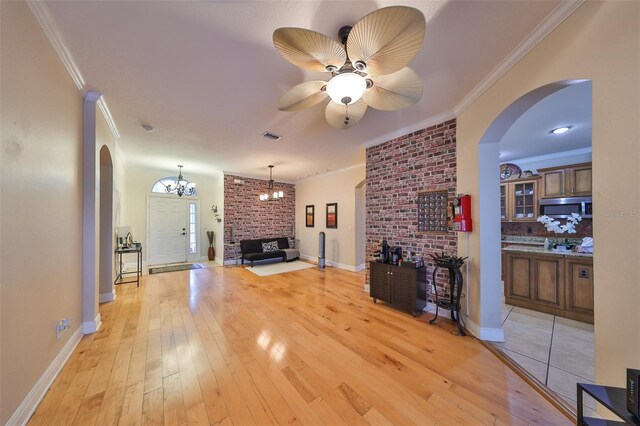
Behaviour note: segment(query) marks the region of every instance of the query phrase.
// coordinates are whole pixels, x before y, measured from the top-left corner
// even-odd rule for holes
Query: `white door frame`
[[[188,252],[189,243],[188,232],[185,241],[185,246],[186,260],[190,262],[198,261],[202,259],[201,253],[202,241],[201,232],[202,228],[201,209],[201,203],[199,197],[189,197],[185,198],[179,198],[187,203],[187,207],[190,202],[196,202],[196,251],[193,255]],[[146,228],[145,232],[147,244],[148,246],[151,240],[150,235],[150,201],[152,197],[157,198],[175,198],[175,194],[152,193],[146,196]],[[150,256],[150,249],[149,247],[145,250],[144,259],[147,265],[149,264]],[[188,208],[186,208],[187,215],[188,216],[189,212]],[[189,224],[188,218],[187,216],[187,228]]]

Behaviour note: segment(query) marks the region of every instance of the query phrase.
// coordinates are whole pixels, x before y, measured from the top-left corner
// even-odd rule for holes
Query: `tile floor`
[[[576,383],[595,383],[594,326],[556,316],[504,304],[502,313],[505,342],[494,344],[539,381],[576,408]],[[595,400],[585,397],[585,408],[595,409]]]

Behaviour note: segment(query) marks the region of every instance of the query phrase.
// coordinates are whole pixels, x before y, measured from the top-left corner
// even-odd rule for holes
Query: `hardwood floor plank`
[[[266,277],[257,276],[240,267],[216,267],[198,270],[143,276],[140,288],[130,284],[118,285],[116,301],[100,305],[104,327],[80,343],[30,420],[31,425],[109,424],[132,425],[235,424],[360,424],[493,424],[569,424],[568,420],[482,345],[472,337],[459,337],[448,333],[456,325],[444,319],[430,326],[428,313],[415,318],[381,303],[375,305],[363,290],[364,275],[333,268],[317,268]]]
[[[103,402],[104,393],[101,393],[90,398],[83,400],[78,409],[75,416],[72,424],[79,426],[88,426],[96,424],[98,414]]]
[[[180,373],[176,373],[163,379],[163,390],[164,400],[163,404],[164,424],[179,426],[187,424],[187,419],[181,385]]]
[[[161,387],[144,394],[142,416],[142,424],[146,426],[156,426],[164,424],[164,403],[163,388]]]
[[[118,421],[118,425],[128,426],[133,425],[141,425],[142,421],[144,401],[144,381],[139,381],[128,385],[125,389],[121,413],[120,417]]]

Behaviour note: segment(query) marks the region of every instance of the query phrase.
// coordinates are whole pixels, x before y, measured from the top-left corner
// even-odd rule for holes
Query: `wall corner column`
[[[96,186],[97,182],[96,117],[96,105],[102,94],[94,91],[90,91],[84,96],[83,105],[83,201],[82,245],[83,249],[82,260],[82,320],[84,333],[89,334],[97,331],[101,325],[98,303],[98,249],[97,245],[98,241],[97,224],[98,203]]]

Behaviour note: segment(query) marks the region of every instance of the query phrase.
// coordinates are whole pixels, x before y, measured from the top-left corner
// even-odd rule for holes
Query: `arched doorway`
[[[478,147],[479,159],[479,187],[478,198],[481,253],[480,268],[482,279],[481,310],[483,317],[496,322],[504,332],[504,343],[496,343],[502,352],[525,370],[535,379],[571,403],[575,403],[575,382],[593,382],[595,378],[593,353],[595,352],[593,326],[566,318],[563,313],[548,309],[506,300],[514,306],[503,305],[504,298],[501,279],[501,236],[510,241],[513,235],[527,236],[525,232],[514,234],[513,229],[527,229],[533,238],[545,238],[536,228],[546,231],[535,219],[541,211],[533,207],[530,221],[516,218],[517,204],[511,202],[511,215],[501,211],[500,187],[510,188],[511,201],[518,199],[516,189],[523,186],[527,178],[539,189],[534,198],[545,197],[543,190],[549,182],[544,176],[545,167],[569,167],[574,163],[591,162],[591,82],[586,79],[556,82],[542,86],[520,97],[500,113],[485,131]],[[555,294],[543,294],[547,281],[560,291],[557,308],[564,309],[564,298],[568,298],[565,288],[570,279],[564,272],[564,256],[546,252],[540,247],[541,252],[521,253],[522,247],[511,247],[504,250],[507,261],[512,258],[517,260],[504,262],[511,267],[505,269],[505,294],[514,289],[531,289],[531,300],[551,299]],[[553,120],[567,121],[568,117],[576,118],[566,110],[587,110],[588,126],[578,125],[589,130],[584,138],[588,143],[588,159],[577,160],[578,154],[564,147],[565,141],[554,139],[555,149],[540,155],[540,149],[546,140],[554,127],[550,125],[539,128],[540,137],[533,137],[536,120],[544,110],[552,111]],[[538,152],[527,157],[499,158],[509,149],[513,134],[526,127],[532,136],[527,143],[533,144],[522,152]],[[534,171],[525,178],[499,182],[498,171],[500,163],[512,163]],[[573,99],[569,94],[581,93],[580,101],[563,108],[555,108],[553,102],[562,99]],[[567,361],[564,356],[568,347],[580,356]],[[549,273],[549,277],[538,281],[538,274]],[[589,224],[587,229],[591,229],[591,219],[585,219]],[[527,244],[535,244],[532,238]]]
[[[113,164],[111,155],[107,146],[102,146],[99,153],[100,164],[99,169],[99,244],[99,302],[102,303],[115,300],[115,292],[113,284],[114,277],[113,260],[113,250],[115,238],[113,223]]]
[[[481,286],[480,290],[481,310],[480,308],[481,322],[485,328],[497,331],[491,334],[496,338],[485,339],[500,341],[504,339],[501,323],[501,307],[502,303],[500,241],[501,227],[500,214],[500,197],[499,174],[495,171],[499,170],[499,143],[507,131],[524,113],[541,100],[570,85],[581,83],[587,80],[569,80],[551,83],[536,89],[520,97],[498,115],[484,133],[478,147],[478,170],[479,182],[478,205],[480,219],[479,224],[479,230],[482,237],[480,241],[480,251],[482,255],[479,269]]]

